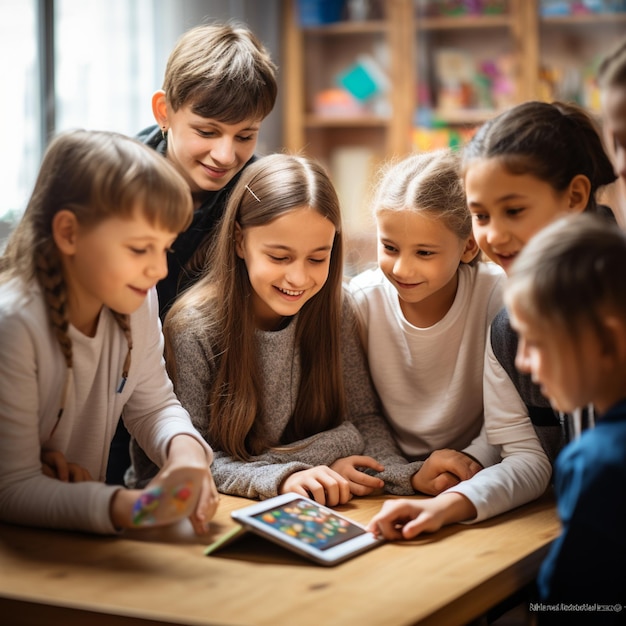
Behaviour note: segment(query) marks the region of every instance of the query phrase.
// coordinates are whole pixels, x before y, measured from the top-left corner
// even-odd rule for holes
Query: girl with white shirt
[[[60,134],[48,147],[30,202],[0,261],[0,343],[3,353],[0,362],[0,520],[12,523],[110,534],[125,528],[172,523],[188,515],[197,533],[205,532],[219,502],[210,471],[212,451],[193,427],[189,415],[176,398],[162,358],[163,347],[155,285],[167,272],[166,253],[177,234],[186,228],[192,217],[192,201],[187,185],[169,163],[140,143],[115,133],[76,131]],[[104,484],[109,447],[121,413],[127,426],[162,470],[145,490],[128,490]]]
[[[596,201],[598,189],[615,181],[616,177],[593,120],[584,110],[574,105],[559,103],[526,102],[504,112],[481,127],[463,152],[462,174],[469,209],[472,215],[474,236],[484,254],[507,271],[526,244],[537,232],[561,216],[585,211],[603,214],[614,220],[612,213]],[[412,501],[404,500],[386,503],[369,524],[370,530],[389,539],[412,538],[424,531],[432,532],[454,522],[484,520],[540,497],[549,484],[552,473],[551,465],[566,439],[558,416],[528,374],[516,371],[517,336],[511,328],[506,310],[502,309],[492,321],[485,356],[484,400],[486,433],[490,443],[501,447],[503,460],[429,500]]]
[[[499,460],[499,450],[489,445],[481,431],[483,420],[483,398],[482,389],[484,350],[489,324],[502,305],[501,293],[504,274],[497,264],[478,262],[478,248],[471,232],[471,220],[459,174],[458,152],[443,150],[409,157],[387,169],[378,187],[373,203],[378,239],[378,268],[361,273],[349,283],[362,324],[370,371],[387,419],[405,456],[422,465],[412,481],[417,491],[433,495],[470,477],[482,468]]]

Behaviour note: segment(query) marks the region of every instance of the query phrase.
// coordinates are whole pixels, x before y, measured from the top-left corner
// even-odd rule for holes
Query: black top
[[[519,371],[515,366],[515,359],[518,342],[518,336],[510,325],[507,309],[502,308],[491,323],[491,345],[495,356],[500,364],[509,376],[526,407],[532,423],[545,451],[552,463],[566,441],[566,435],[558,415],[552,408],[549,402],[542,394],[539,386],[533,383],[530,375]]]
[[[515,367],[515,359],[518,343],[518,336],[510,325],[509,316],[507,310],[503,308],[495,317],[491,325],[491,345],[495,356],[500,364],[509,376],[526,407],[530,418],[547,455],[552,463],[564,445],[574,437],[574,429],[571,415],[560,415],[552,409],[550,403],[542,394],[539,386],[532,382],[531,376],[526,373],[522,373]],[[616,223],[615,216],[611,208],[605,205],[599,204],[596,209],[596,213],[610,222]],[[586,407],[583,407],[581,418],[581,429],[584,430],[589,426],[590,418]]]
[[[161,320],[163,320],[167,312],[179,294],[198,280],[202,270],[202,263],[198,258],[197,251],[204,251],[210,242],[217,225],[224,213],[229,194],[239,179],[243,169],[255,161],[258,157],[254,155],[223,189],[216,191],[207,191],[203,203],[194,211],[192,223],[187,230],[179,234],[172,247],[173,252],[168,255],[168,275],[157,284]],[[160,127],[155,125],[142,130],[136,138],[165,157],[167,146],[167,140],[163,138]]]

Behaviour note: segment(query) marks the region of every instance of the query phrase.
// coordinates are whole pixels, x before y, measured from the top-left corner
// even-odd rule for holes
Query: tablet
[[[292,493],[287,493],[232,512],[232,518],[251,531],[310,559],[319,564],[326,565],[334,565],[381,544],[384,540],[376,537],[363,527],[325,506],[318,504],[314,500]]]

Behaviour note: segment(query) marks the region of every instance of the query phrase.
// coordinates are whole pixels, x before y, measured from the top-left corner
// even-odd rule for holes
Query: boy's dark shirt
[[[179,294],[198,280],[202,267],[192,268],[189,263],[196,251],[207,246],[210,238],[224,213],[228,197],[232,189],[241,176],[243,169],[256,160],[257,156],[253,155],[238,174],[222,189],[212,192],[207,192],[205,200],[194,212],[192,223],[185,231],[179,234],[172,247],[173,252],[168,255],[168,275],[157,284],[161,320],[163,320],[167,312]],[[143,130],[136,136],[140,141],[165,156],[167,142],[163,137],[159,125],[154,125]]]

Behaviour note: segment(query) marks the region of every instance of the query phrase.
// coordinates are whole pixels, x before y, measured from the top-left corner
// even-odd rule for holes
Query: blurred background
[[[190,27],[209,21],[237,20],[250,26],[268,48],[274,59],[279,56],[280,0],[0,0],[0,117],[3,121],[1,135],[4,148],[0,153],[2,192],[0,196],[0,243],[26,206],[47,142],[55,132],[72,128],[112,130],[131,135],[154,123],[151,108],[152,93],[161,87],[167,57],[179,36]],[[262,127],[259,140],[259,153],[276,151],[280,144],[280,102]]]
[[[8,231],[24,210],[46,145],[53,133],[71,128],[106,129],[133,135],[152,123],[151,96],[160,87],[168,55],[182,32],[202,22],[235,20],[249,26],[269,50],[278,68],[279,93],[276,107],[262,125],[257,152],[261,155],[282,150],[305,152],[326,164],[339,194],[349,241],[347,273],[358,270],[373,259],[372,227],[369,217],[369,199],[380,165],[413,152],[465,144],[481,123],[506,108],[528,99],[575,101],[593,113],[601,124],[599,91],[594,77],[601,57],[626,36],[626,0],[0,0],[0,100],[1,138],[0,250]],[[626,214],[625,190],[610,203],[620,217]]]

